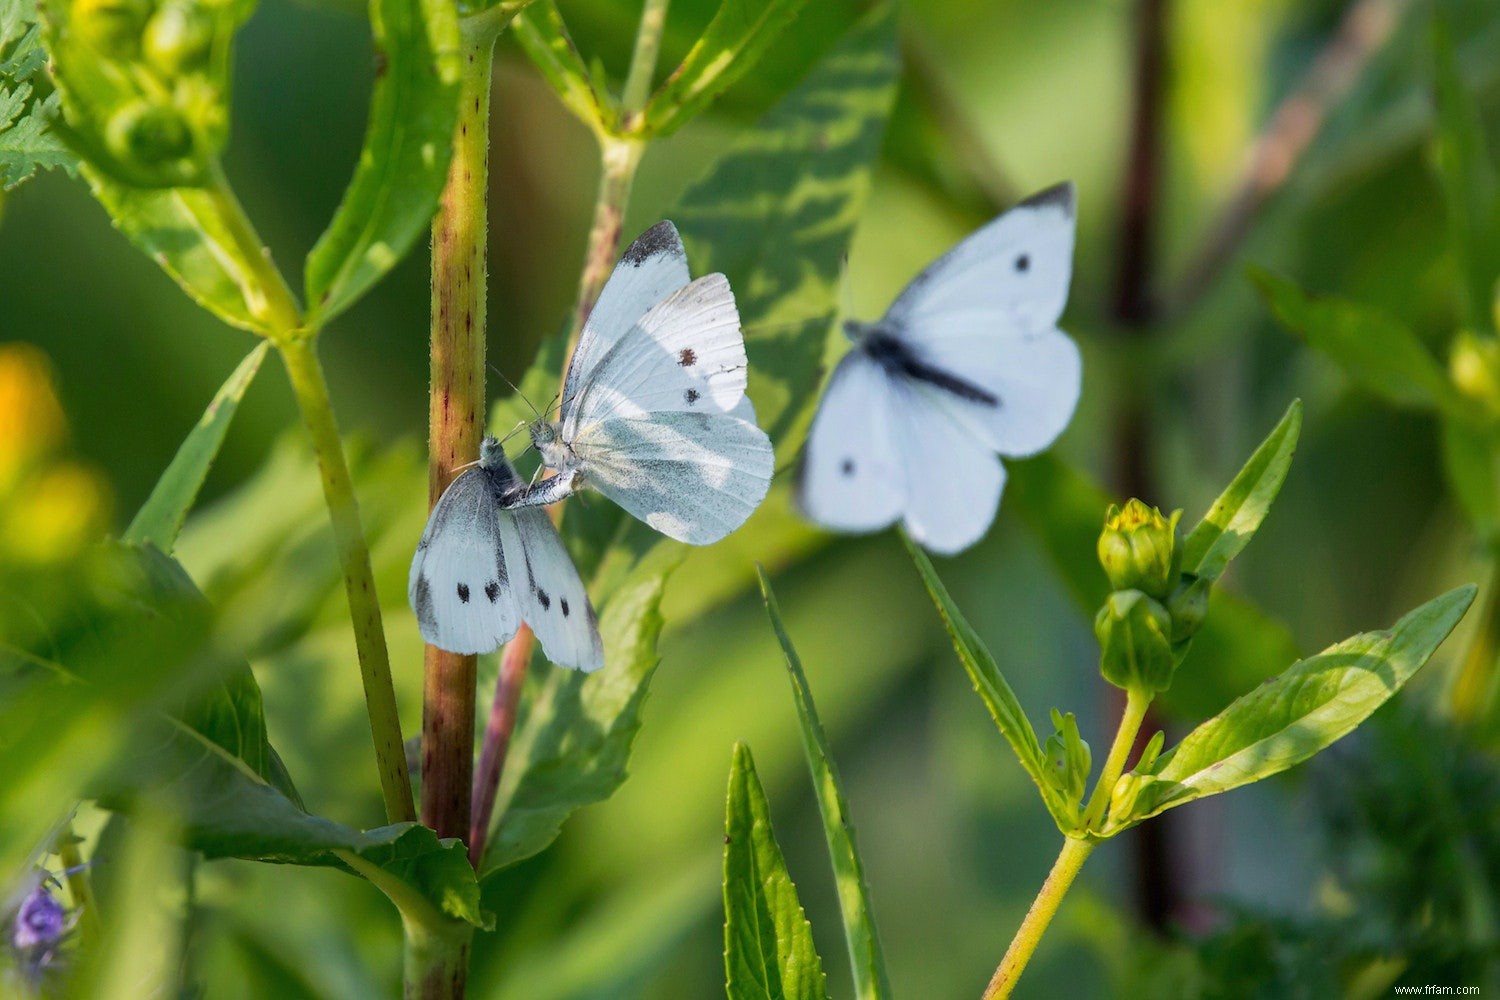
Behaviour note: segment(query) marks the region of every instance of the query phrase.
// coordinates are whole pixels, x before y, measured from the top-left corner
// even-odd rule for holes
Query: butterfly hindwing
[[[903,456],[907,484],[903,521],[913,539],[932,552],[946,555],[960,552],[984,536],[997,512],[1005,479],[1005,470],[995,452],[985,442],[954,421],[938,389],[898,382],[896,388],[900,418],[893,426],[897,452]]]
[[[498,507],[485,469],[473,467],[454,480],[435,505],[419,543],[410,570],[408,595],[425,642],[462,655],[489,652],[510,639],[519,626],[520,615],[511,590],[498,521]]]
[[[906,476],[892,431],[896,399],[893,380],[875,361],[856,349],[842,359],[829,380],[809,433],[802,459],[797,495],[798,505],[807,517],[834,530],[853,532],[877,531],[898,519],[905,504]]]
[[[537,636],[548,659],[557,664],[593,672],[603,666],[603,650],[595,613],[565,546],[544,509],[535,506],[500,511],[500,536],[514,592],[522,616]]]

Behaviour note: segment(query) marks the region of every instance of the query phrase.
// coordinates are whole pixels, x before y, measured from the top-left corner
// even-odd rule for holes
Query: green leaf
[[[882,5],[851,30],[806,79],[735,143],[704,178],[692,185],[669,214],[679,226],[696,273],[715,271],[727,274],[735,290],[752,374],[748,390],[760,419],[785,461],[796,448],[788,433],[815,402],[827,332],[834,321],[842,263],[868,197],[871,167],[877,157],[894,96],[897,68],[895,17],[891,6]]]
[[[257,373],[269,347],[264,341],[251,351],[221,387],[198,422],[179,448],[177,453],[124,533],[123,540],[132,543],[149,542],[165,552],[171,553],[188,512],[194,503],[228,431],[229,425],[245,392]]]
[[[598,84],[585,64],[570,35],[554,0],[539,0],[515,18],[512,28],[515,38],[566,107],[600,136],[615,131],[619,112],[612,96]]]
[[[630,751],[639,726],[649,683],[659,661],[656,644],[663,623],[658,609],[670,568],[644,569],[611,596],[600,617],[600,631],[606,653],[605,668],[593,674],[558,668],[551,668],[529,706],[524,724],[515,735],[497,797],[490,835],[480,869],[482,879],[544,850],[557,836],[564,820],[580,807],[608,798],[624,780]]]
[[[1399,406],[1462,414],[1466,408],[1438,363],[1408,328],[1390,316],[1360,304],[1328,296],[1309,296],[1286,279],[1255,268],[1250,275],[1278,320],[1332,359],[1355,383]]]
[[[365,294],[426,232],[445,183],[458,116],[460,66],[458,17],[452,4],[443,0],[370,0],[370,20],[378,66],[367,130],[355,174],[332,221],[307,257],[305,281],[310,325],[321,326]]]
[[[1459,421],[1449,420],[1443,422],[1442,446],[1445,471],[1452,494],[1469,520],[1479,538],[1492,545],[1500,536],[1500,450],[1493,434]]]
[[[1108,836],[1177,805],[1264,779],[1303,762],[1349,733],[1402,688],[1456,626],[1472,602],[1477,588],[1471,585],[1455,589],[1409,613],[1389,630],[1356,635],[1292,666],[1275,679],[1261,685],[1191,732],[1177,747],[1160,757],[1148,774],[1127,776],[1124,781],[1133,794],[1133,806],[1109,818],[1103,832]]]
[[[1263,521],[1280,489],[1294,454],[1301,427],[1302,409],[1300,401],[1294,401],[1279,422],[1183,542],[1182,571],[1211,581],[1219,579],[1228,564],[1249,542]]]
[[[953,602],[926,555],[903,531],[902,538],[942,619],[958,656],[973,684],[1022,766],[1035,783],[1046,805],[1063,832],[1067,833],[1072,827],[1069,807],[1045,779],[1045,757],[1033,727],[990,652]]]
[[[805,0],[722,0],[717,12],[705,31],[682,62],[648,101],[637,130],[642,136],[652,137],[670,134],[698,114],[719,95],[752,69],[776,37],[795,17]]]
[[[835,876],[857,998],[868,1000],[891,997],[891,989],[869,899],[869,891],[849,810],[801,662],[784,625],[764,567],[757,566],[761,590],[772,625],[786,662],[801,725],[803,744],[817,796]]]
[[[758,779],[748,746],[735,744],[728,789],[724,863],[725,947],[726,985],[728,1000],[827,1000],[826,980],[811,932],[772,829],[766,797]]]
[[[1500,210],[1495,169],[1487,147],[1480,110],[1473,95],[1467,90],[1456,60],[1444,5],[1434,5],[1432,31],[1433,85],[1436,110],[1433,150],[1435,165],[1445,198],[1451,243],[1461,276],[1461,314],[1464,326],[1478,328],[1490,318],[1491,296],[1500,266]]]

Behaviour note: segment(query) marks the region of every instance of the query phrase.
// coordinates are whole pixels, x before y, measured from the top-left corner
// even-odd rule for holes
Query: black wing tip
[[[662,220],[638,236],[627,249],[622,257],[622,262],[634,265],[640,265],[650,258],[666,253],[677,255],[685,255],[678,230],[670,220]]]
[[[1016,208],[1033,208],[1054,207],[1059,208],[1070,218],[1076,215],[1076,187],[1073,181],[1065,181],[1032,195],[1017,204]]]

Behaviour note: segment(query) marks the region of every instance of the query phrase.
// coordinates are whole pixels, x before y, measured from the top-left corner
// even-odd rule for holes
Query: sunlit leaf
[[[1388,630],[1354,636],[1292,666],[1279,676],[1255,688],[1189,734],[1179,745],[1161,756],[1149,774],[1126,777],[1127,787],[1134,785],[1130,806],[1119,815],[1111,815],[1104,831],[1111,834],[1177,805],[1263,779],[1301,763],[1352,731],[1390,698],[1421,668],[1461,619],[1474,598],[1476,587],[1469,585],[1446,593],[1409,613]]]
[[[846,941],[849,949],[856,996],[864,1000],[878,1000],[891,997],[891,989],[869,899],[869,890],[849,810],[801,662],[786,630],[764,569],[758,567],[762,596],[788,668],[802,732],[804,749],[812,776],[837,884]]]
[[[189,434],[122,536],[124,541],[134,543],[148,542],[165,552],[171,552],[184,522],[220,449],[241,399],[259,370],[269,345],[261,342],[240,364],[216,394],[201,418]]]
[[[617,116],[614,100],[589,71],[569,34],[554,0],[539,0],[515,18],[512,28],[515,38],[568,109],[582,121],[598,132],[613,131]]]
[[[682,62],[649,100],[643,113],[639,131],[645,136],[659,136],[671,133],[697,115],[720,94],[751,70],[778,35],[794,18],[805,0],[722,0],[717,12],[705,31]]]
[[[726,989],[729,1000],[827,1000],[826,979],[812,939],[811,928],[802,909],[772,829],[768,804],[746,744],[735,744],[728,788],[724,862],[725,944]]]
[[[305,285],[310,324],[321,325],[353,303],[384,275],[426,231],[445,183],[458,114],[460,65],[458,20],[453,5],[443,0],[371,0],[370,13],[377,69],[368,127],[356,172],[332,221],[307,258]]]
[[[1294,401],[1276,426],[1214,503],[1202,520],[1183,541],[1182,571],[1211,581],[1219,578],[1229,562],[1247,545],[1266,516],[1282,484],[1294,454],[1301,426],[1302,410],[1300,401]]]
[[[897,69],[895,18],[891,8],[883,5],[854,28],[797,88],[787,95],[761,122],[741,136],[704,178],[693,184],[669,213],[682,232],[695,273],[718,271],[729,276],[744,326],[751,373],[748,390],[760,421],[785,459],[796,446],[787,433],[813,403],[827,331],[834,318],[841,267],[869,192],[870,170],[877,155],[894,95]]]

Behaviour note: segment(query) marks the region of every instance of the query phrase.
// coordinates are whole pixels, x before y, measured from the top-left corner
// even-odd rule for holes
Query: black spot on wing
[[[700,397],[700,393],[695,388],[688,388],[684,394],[684,399],[688,405],[694,405]]]
[[[456,592],[458,597],[462,603],[468,603],[470,595],[470,589],[466,583],[461,582],[456,585]]]
[[[484,589],[485,594],[491,603],[497,603],[500,587],[498,581],[492,581],[487,583]]]
[[[674,225],[669,221],[664,221],[658,223],[639,236],[627,249],[622,257],[622,263],[638,266],[654,256],[665,253],[675,253],[681,242]]]
[[[429,632],[436,629],[436,618],[432,601],[430,580],[424,575],[419,575],[414,600],[414,607],[421,629]]]
[[[1030,262],[1029,255],[1023,253],[1016,257],[1014,264],[1015,270],[1019,273],[1024,273],[1029,270]]]
[[[851,477],[855,474],[856,466],[854,460],[846,457],[841,464],[841,472],[846,477]]]
[[[570,608],[566,598],[560,598],[559,601],[560,609],[564,617],[568,617],[570,613]]]
[[[543,610],[550,610],[551,602],[551,598],[544,589],[538,588],[535,591],[537,599]]]

